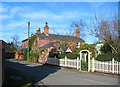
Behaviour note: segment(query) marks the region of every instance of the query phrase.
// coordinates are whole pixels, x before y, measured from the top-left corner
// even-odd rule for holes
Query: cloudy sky
[[[118,3],[116,2],[2,2],[2,6],[0,10],[0,14],[2,15],[2,37],[1,37],[4,41],[9,42],[13,39],[10,38],[15,35],[18,35],[21,41],[27,38],[27,26],[27,22],[30,21],[30,33],[35,33],[37,28],[40,27],[41,31],[42,32],[43,32],[46,20],[48,22],[49,28],[49,32],[52,34],[64,34],[62,35],[68,34],[68,30],[70,32],[72,22],[74,21],[78,21],[81,19],[88,21],[88,19],[94,16],[94,11],[99,12],[100,9],[102,12],[106,12],[109,14],[111,7],[116,9],[117,11],[118,9]],[[98,40],[98,39],[92,36],[90,36],[88,32],[89,30],[83,29],[83,31],[85,31],[80,33],[85,33],[87,34],[83,37],[80,37],[84,39],[86,43],[91,44]],[[26,33],[24,33],[25,31]]]

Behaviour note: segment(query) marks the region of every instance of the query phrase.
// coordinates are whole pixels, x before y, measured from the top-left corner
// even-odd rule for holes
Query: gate
[[[86,67],[88,69],[86,69],[89,73],[90,69],[90,60],[91,52],[88,50],[81,50],[80,53],[81,66],[81,68],[85,68]],[[84,53],[88,53],[86,54],[85,55],[85,59],[83,59],[83,54],[82,56],[83,51]],[[88,55],[88,58],[87,56]],[[81,70],[82,70],[83,69],[81,69]]]

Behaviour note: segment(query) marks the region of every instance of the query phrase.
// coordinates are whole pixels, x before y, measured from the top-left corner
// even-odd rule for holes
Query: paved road
[[[19,62],[16,60],[7,60],[5,63],[6,67],[7,67],[20,71],[20,72],[25,74],[28,77],[35,83],[39,85],[43,85],[40,83],[43,83],[45,85],[118,85],[118,78],[105,76],[93,74],[83,73],[78,72],[64,69],[60,69],[60,68],[47,65],[43,65],[42,67],[42,65],[34,64]]]

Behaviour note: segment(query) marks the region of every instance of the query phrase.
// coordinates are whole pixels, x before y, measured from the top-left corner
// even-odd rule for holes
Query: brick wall
[[[86,42],[82,42],[82,45],[86,44],[84,43]]]
[[[24,59],[24,55],[22,54],[18,54],[21,52],[15,52],[15,59],[23,60]]]
[[[22,42],[22,48],[24,48],[28,46],[28,40],[26,40]]]

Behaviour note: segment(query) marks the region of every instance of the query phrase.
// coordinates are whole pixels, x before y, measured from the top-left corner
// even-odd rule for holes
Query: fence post
[[[91,53],[89,51],[88,56],[88,72],[90,72],[90,55]]]
[[[80,59],[80,72],[81,70],[81,57]]]
[[[112,60],[112,73],[114,73],[114,57]]]
[[[53,64],[57,65],[56,56],[55,57],[55,62],[54,60],[55,63]]]
[[[65,68],[67,65],[67,57],[65,55]]]
[[[92,63],[92,72],[94,72],[94,61],[95,63],[94,58],[93,56]]]
[[[79,68],[79,58],[77,56],[77,71]]]

